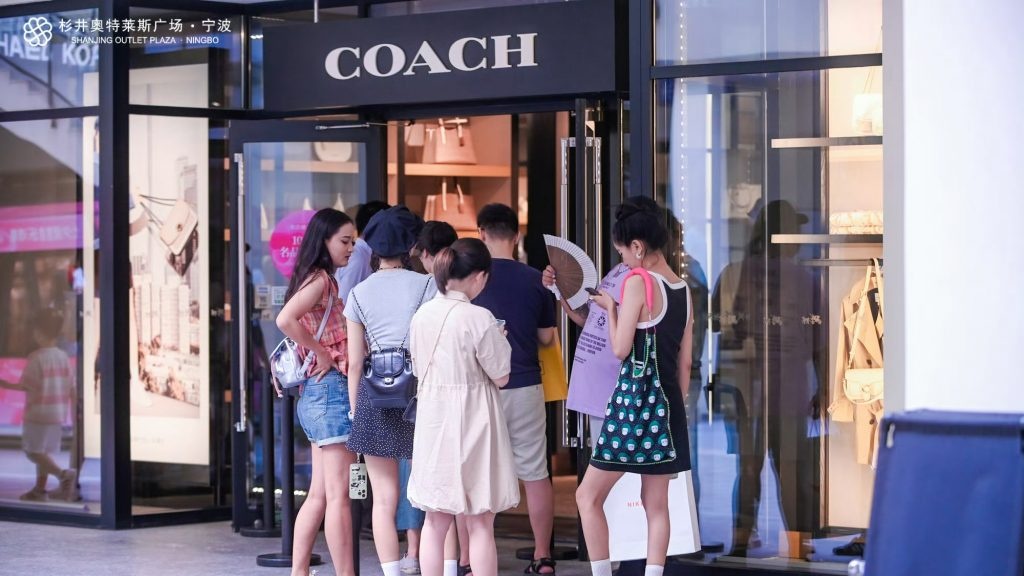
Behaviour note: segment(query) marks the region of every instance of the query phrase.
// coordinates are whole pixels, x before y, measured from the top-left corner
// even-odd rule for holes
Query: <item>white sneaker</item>
[[[408,556],[403,556],[399,562],[400,573],[408,575],[417,575],[421,573],[419,562],[417,558],[411,558]]]

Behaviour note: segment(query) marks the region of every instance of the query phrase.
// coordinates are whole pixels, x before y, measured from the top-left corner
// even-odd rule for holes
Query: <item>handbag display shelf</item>
[[[865,550],[865,573],[871,576],[891,576],[913,574],[932,576],[1020,576],[1024,569],[1024,415],[949,412],[924,410],[890,415],[883,420],[871,520]]]

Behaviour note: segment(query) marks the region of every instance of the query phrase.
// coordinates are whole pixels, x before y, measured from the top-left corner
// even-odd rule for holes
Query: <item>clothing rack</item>
[[[874,262],[870,258],[848,259],[834,258],[836,259],[826,258],[818,258],[814,259],[806,259],[800,262],[804,265],[814,267],[828,267],[851,266],[872,266]],[[879,258],[877,260],[879,266],[883,266],[883,259]]]

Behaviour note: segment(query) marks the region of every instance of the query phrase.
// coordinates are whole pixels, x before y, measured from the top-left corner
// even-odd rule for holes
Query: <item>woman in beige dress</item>
[[[503,330],[489,311],[470,303],[486,284],[492,260],[485,245],[477,239],[461,239],[437,255],[434,272],[440,294],[420,308],[412,320],[410,346],[415,372],[419,379],[417,416],[408,496],[412,505],[427,512],[421,539],[420,563],[423,576],[442,576],[444,538],[456,514],[465,515],[470,535],[470,560],[475,576],[497,576],[497,559],[493,530],[494,514],[518,505],[519,491],[507,429],[497,391],[509,381],[511,349]]]

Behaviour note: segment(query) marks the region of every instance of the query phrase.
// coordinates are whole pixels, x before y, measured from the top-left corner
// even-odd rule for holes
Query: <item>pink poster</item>
[[[291,276],[301,243],[308,224],[316,212],[312,210],[306,210],[288,214],[277,223],[271,235],[269,242],[272,259],[278,271],[287,278]]]
[[[60,250],[72,250],[82,247],[81,217],[82,203],[68,202],[0,208],[0,253]]]

